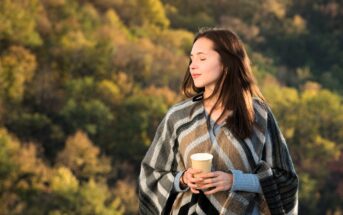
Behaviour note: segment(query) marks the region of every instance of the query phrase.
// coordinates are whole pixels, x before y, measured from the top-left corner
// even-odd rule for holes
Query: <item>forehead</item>
[[[204,38],[198,38],[194,43],[191,51],[191,55],[194,55],[198,53],[206,53],[204,54],[214,51],[213,49],[214,45],[212,41],[210,39]]]

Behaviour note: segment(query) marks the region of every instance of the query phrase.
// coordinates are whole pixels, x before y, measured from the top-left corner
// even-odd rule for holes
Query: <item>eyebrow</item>
[[[205,54],[206,56],[206,53],[202,52],[197,52],[196,55]],[[192,55],[194,54],[190,54],[190,57],[194,56]]]

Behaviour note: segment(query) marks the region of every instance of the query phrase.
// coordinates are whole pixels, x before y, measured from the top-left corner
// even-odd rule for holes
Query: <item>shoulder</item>
[[[166,114],[166,117],[165,117],[167,121],[171,121],[175,123],[177,121],[187,118],[191,118],[195,115],[194,114],[201,112],[202,108],[201,101],[197,101],[192,98],[187,98],[189,99],[186,99],[177,103],[171,107],[169,109]]]
[[[271,112],[270,108],[266,102],[258,97],[253,97],[253,105],[254,111],[257,116],[255,117],[258,117],[258,115],[263,118],[266,119],[268,118],[268,114]]]
[[[275,125],[277,126],[277,123],[274,115],[269,105],[263,100],[259,98],[254,97],[253,99],[253,103],[255,119],[254,118],[255,123],[258,127],[262,128],[262,131],[264,131],[268,130]]]
[[[266,125],[270,130],[270,127],[275,127],[275,125],[278,130],[279,128],[279,126],[275,116],[270,106],[264,101],[258,98],[255,98],[254,96],[254,103],[253,101],[254,106],[255,116],[255,121],[259,123],[257,124],[261,124]]]

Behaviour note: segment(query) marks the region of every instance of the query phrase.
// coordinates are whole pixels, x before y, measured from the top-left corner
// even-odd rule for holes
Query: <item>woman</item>
[[[229,30],[221,29],[203,29],[195,37],[190,56],[190,64],[184,79],[183,90],[188,99],[171,107],[159,126],[152,144],[142,162],[139,183],[140,214],[280,214],[297,214],[297,203],[298,179],[284,139],[272,114],[255,82],[250,66],[250,62],[243,45],[236,34]],[[190,155],[200,152],[207,152],[213,154],[212,173],[203,173],[190,167]]]

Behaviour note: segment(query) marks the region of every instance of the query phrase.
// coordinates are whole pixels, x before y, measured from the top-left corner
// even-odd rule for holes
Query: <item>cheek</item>
[[[222,70],[222,66],[218,64],[215,64],[210,67],[212,68],[209,68],[209,70],[214,78],[216,78],[216,79],[220,77],[223,71]]]

